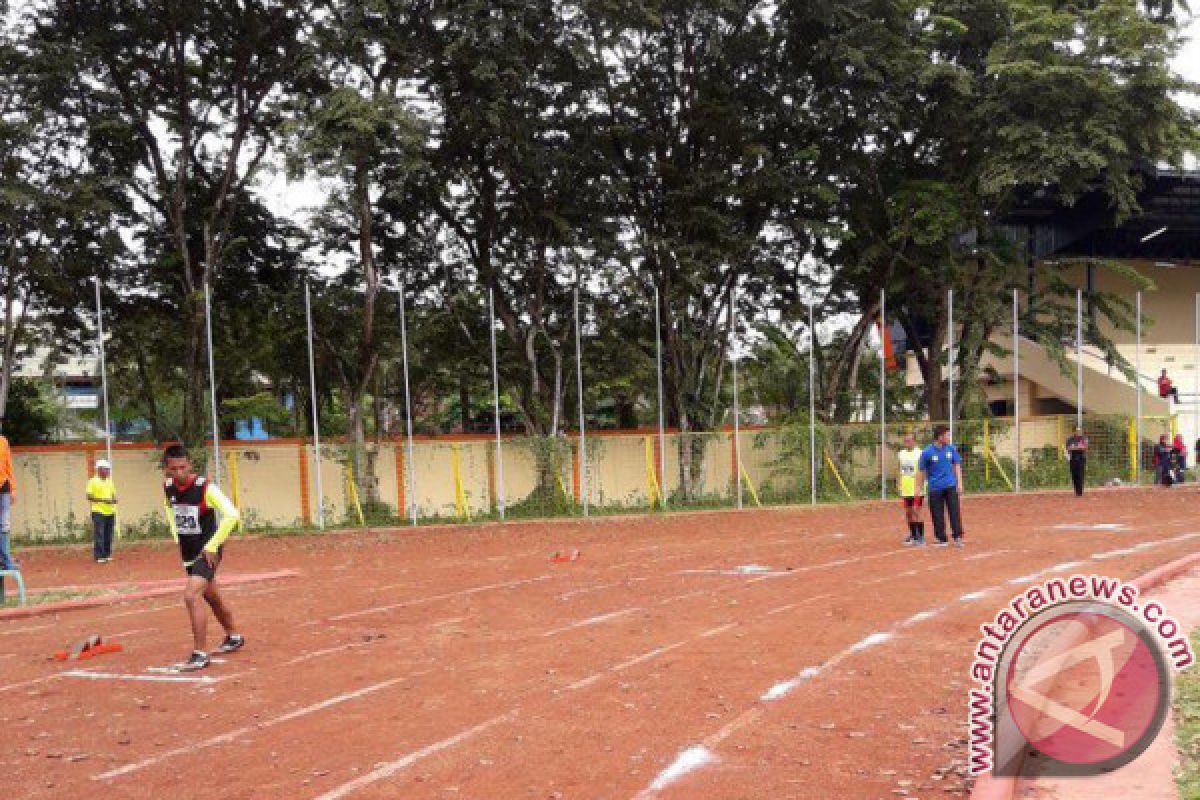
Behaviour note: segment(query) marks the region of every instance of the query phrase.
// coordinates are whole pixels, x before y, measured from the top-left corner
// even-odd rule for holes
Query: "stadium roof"
[[[1100,191],[1086,193],[1069,207],[1051,189],[1038,189],[1020,206],[1005,218],[1005,226],[1014,240],[1029,242],[1035,259],[1058,256],[1134,259],[1200,264],[1200,171],[1187,171],[1155,169],[1145,171],[1145,187],[1137,196],[1141,211],[1120,224],[1116,224],[1115,215],[1108,198]]]

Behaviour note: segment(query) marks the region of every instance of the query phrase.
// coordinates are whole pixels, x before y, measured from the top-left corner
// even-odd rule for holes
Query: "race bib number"
[[[173,506],[176,529],[179,535],[195,535],[201,533],[200,518],[200,511],[198,506],[177,505]]]

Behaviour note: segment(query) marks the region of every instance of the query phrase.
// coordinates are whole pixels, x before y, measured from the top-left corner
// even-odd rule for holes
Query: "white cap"
[[[95,463],[96,469],[111,469],[111,465],[107,460],[103,459],[98,459]]]

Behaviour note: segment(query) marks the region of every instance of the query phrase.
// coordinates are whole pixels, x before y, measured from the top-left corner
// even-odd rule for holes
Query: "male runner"
[[[963,535],[959,493],[963,484],[961,462],[961,457],[950,440],[949,427],[940,423],[934,429],[934,442],[921,453],[918,467],[917,484],[922,485],[928,476],[927,488],[931,515],[933,519],[936,546],[943,547],[948,545],[945,528],[945,515],[948,511],[954,546],[963,548]]]
[[[173,536],[179,544],[184,567],[188,576],[184,596],[191,623],[194,648],[190,658],[181,668],[187,671],[203,669],[209,665],[210,657],[206,650],[207,615],[201,599],[205,601],[225,630],[226,636],[218,650],[223,653],[234,652],[244,646],[244,639],[236,630],[232,613],[221,595],[215,581],[216,571],[222,558],[223,544],[233,530],[239,517],[238,511],[219,489],[194,472],[188,453],[182,445],[171,445],[164,451],[163,466],[166,474],[165,491],[168,520]],[[218,510],[221,516],[219,524],[217,518]]]
[[[903,440],[904,448],[897,453],[897,489],[904,505],[906,521],[909,529],[909,535],[904,541],[905,545],[924,546],[924,524],[921,518],[921,510],[925,486],[918,487],[916,480],[921,452],[916,446],[913,434],[907,433]]]

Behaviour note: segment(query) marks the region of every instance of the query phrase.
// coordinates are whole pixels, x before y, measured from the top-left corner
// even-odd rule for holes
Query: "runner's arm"
[[[170,503],[165,497],[164,500],[164,508],[169,528],[173,539],[177,542],[179,541],[178,533],[175,522],[174,513]]]
[[[205,550],[210,553],[216,553],[235,528],[240,517],[239,511],[217,486],[210,484],[206,487],[205,500],[208,505],[221,513],[221,522],[216,532],[206,545]]]

